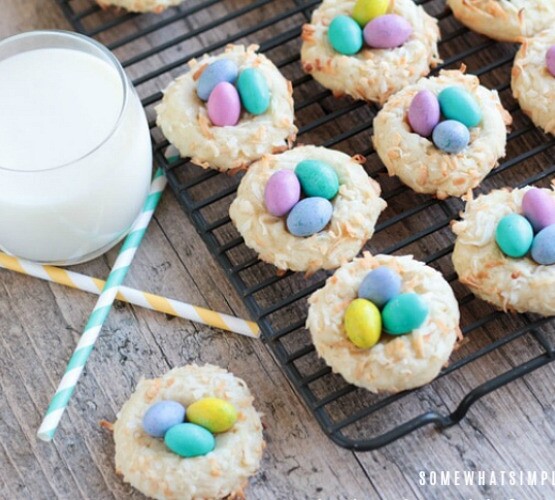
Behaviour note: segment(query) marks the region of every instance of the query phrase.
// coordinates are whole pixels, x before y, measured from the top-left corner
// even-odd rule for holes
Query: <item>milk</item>
[[[129,229],[140,210],[147,194],[151,176],[152,156],[147,122],[138,98],[113,64],[87,52],[65,48],[39,48],[10,56],[0,61],[0,248],[19,257],[42,262],[67,263],[85,260],[101,253],[121,239]]]

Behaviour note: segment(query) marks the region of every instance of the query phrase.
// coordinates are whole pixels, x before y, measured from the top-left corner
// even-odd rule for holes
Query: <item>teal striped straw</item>
[[[39,439],[49,442],[53,439],[61,419],[66,409],[87,361],[93,349],[102,327],[111,309],[119,289],[123,282],[136,252],[146,232],[149,223],[159,202],[167,181],[162,169],[157,169],[148,196],[140,214],[134,223],[120,250],[117,258],[95,307],[90,316],[83,333],[73,354],[66,368],[65,373],[47,410],[37,434]]]

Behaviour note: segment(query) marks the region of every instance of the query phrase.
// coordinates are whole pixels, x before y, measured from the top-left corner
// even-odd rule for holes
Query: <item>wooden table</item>
[[[252,498],[519,498],[554,498],[554,486],[439,486],[421,485],[419,471],[464,470],[555,470],[554,365],[544,368],[483,399],[460,425],[441,432],[426,428],[379,451],[356,454],[337,447],[325,437],[261,342],[225,334],[191,323],[118,303],[107,323],[53,444],[38,443],[34,435],[50,398],[96,299],[90,295],[0,270],[0,499],[83,498],[93,499],[142,497],[115,474],[113,441],[109,432],[99,426],[100,419],[113,420],[141,376],[155,377],[172,367],[192,362],[220,364],[246,380],[256,397],[256,406],[265,416],[267,448],[261,470],[252,480],[247,494]],[[247,316],[243,305],[170,192],[165,195],[126,282],[131,286],[174,297],[233,314]],[[38,28],[69,28],[53,0],[3,0],[0,18],[0,37]],[[115,251],[76,269],[90,275],[105,276],[115,257]]]

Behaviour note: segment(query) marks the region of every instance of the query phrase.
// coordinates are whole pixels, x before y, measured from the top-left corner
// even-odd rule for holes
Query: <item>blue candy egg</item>
[[[400,275],[393,270],[385,266],[381,266],[368,273],[363,280],[359,288],[358,297],[366,299],[372,302],[381,309],[389,301],[401,293],[401,285],[402,281]]]
[[[169,449],[176,454],[182,457],[188,458],[206,455],[215,449],[216,442],[212,433],[203,427],[192,423],[182,423],[171,428],[165,435],[164,442]]]
[[[200,99],[206,102],[214,89],[220,82],[227,82],[233,84],[236,80],[238,76],[238,67],[232,60],[226,59],[220,59],[209,65],[202,73],[197,83],[197,94]]]
[[[303,237],[307,237],[319,232],[328,224],[331,219],[333,211],[333,206],[327,199],[319,197],[306,198],[297,203],[290,212],[287,218],[287,227],[290,233],[296,236]]]
[[[513,213],[503,217],[499,222],[497,226],[495,236],[496,242],[502,252],[509,257],[518,258],[524,257],[530,249],[533,242],[534,235],[532,226],[526,218],[518,214]]]
[[[537,263],[543,265],[551,265],[555,264],[555,224],[553,224],[540,231],[534,238],[531,249],[531,255],[533,260]]]
[[[448,153],[458,154],[468,146],[470,139],[470,134],[468,128],[460,122],[453,120],[447,120],[442,122],[441,122],[434,128],[432,136],[434,144],[440,149]]]
[[[167,400],[161,401],[154,404],[148,409],[143,418],[143,428],[146,433],[153,437],[164,437],[167,431],[172,427],[183,422],[185,418],[186,410],[184,406],[175,401]]]
[[[357,22],[352,18],[346,15],[339,15],[331,21],[328,31],[328,39],[334,50],[340,54],[349,55],[353,55],[359,52],[363,45],[363,31]]]

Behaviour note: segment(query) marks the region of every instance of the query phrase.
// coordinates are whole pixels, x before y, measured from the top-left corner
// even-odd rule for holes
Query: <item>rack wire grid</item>
[[[101,10],[92,0],[57,0],[75,30],[98,39],[114,51],[133,80],[149,118],[156,161],[165,167],[171,188],[262,329],[263,339],[326,434],[337,444],[355,450],[376,449],[431,423],[442,429],[460,421],[475,402],[487,394],[553,361],[555,320],[527,314],[519,315],[504,314],[476,298],[458,282],[450,260],[454,238],[449,226],[464,206],[459,198],[440,201],[413,192],[388,175],[371,146],[372,123],[377,107],[347,99],[337,99],[302,71],[299,58],[301,28],[320,1],[305,0],[190,0],[161,14],[137,15],[114,9]],[[309,295],[323,285],[329,273],[319,272],[309,277],[296,273],[278,274],[273,266],[260,262],[255,253],[248,249],[230,221],[228,210],[241,176],[230,176],[200,169],[185,160],[169,165],[163,157],[168,144],[156,126],[154,107],[162,97],[160,90],[185,70],[190,59],[219,51],[229,43],[259,44],[261,49],[293,83],[300,142],[327,146],[367,157],[366,171],[379,182],[388,204],[366,249],[373,253],[410,254],[441,271],[453,287],[460,304],[463,341],[437,379],[423,388],[392,395],[375,395],[346,383],[319,359],[304,327]],[[485,86],[496,89],[515,120],[508,138],[506,157],[476,192],[504,186],[547,185],[554,177],[555,139],[535,128],[510,96],[510,70],[517,46],[497,43],[472,32],[457,23],[442,0],[420,0],[427,12],[438,18],[442,34],[440,49],[444,68],[458,68],[464,62],[468,72],[478,75]],[[521,382],[524,390],[532,390],[526,378]]]

